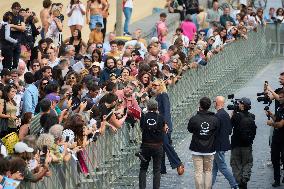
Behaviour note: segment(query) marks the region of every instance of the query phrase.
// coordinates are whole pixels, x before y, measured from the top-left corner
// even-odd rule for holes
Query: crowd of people
[[[173,36],[169,33],[167,23],[167,13],[162,13],[154,26],[156,33],[149,42],[143,39],[143,29],[137,28],[131,35],[128,28],[133,6],[132,0],[125,0],[123,5],[126,18],[124,30],[125,35],[132,36],[129,41],[117,40],[115,32],[110,32],[106,38],[106,27],[109,5],[106,0],[89,0],[86,5],[78,0],[71,0],[66,8],[60,3],[53,3],[49,0],[43,0],[43,8],[39,14],[42,25],[39,25],[36,10],[22,6],[17,2],[12,3],[11,10],[4,13],[0,28],[0,45],[1,49],[0,60],[2,65],[0,91],[0,121],[1,153],[0,166],[1,172],[0,182],[10,179],[36,182],[51,174],[48,164],[68,162],[74,155],[78,159],[81,173],[85,175],[89,174],[83,151],[90,143],[95,141],[108,129],[115,133],[126,122],[132,125],[138,121],[150,98],[155,98],[159,104],[157,108],[169,127],[163,141],[163,147],[171,163],[171,167],[177,169],[178,174],[183,174],[184,166],[171,145],[171,138],[172,126],[170,112],[170,104],[167,92],[167,86],[173,85],[180,80],[186,71],[201,66],[206,66],[211,57],[225,49],[226,45],[237,40],[246,39],[248,31],[257,31],[257,26],[265,26],[266,22],[274,17],[272,9],[269,16],[265,17],[262,9],[254,10],[249,6],[242,6],[238,13],[235,17],[231,15],[230,8],[226,8],[220,13],[218,1],[213,1],[213,9],[207,12],[201,7],[194,7],[186,11],[187,15],[181,16],[182,21]],[[90,33],[88,41],[84,41],[81,32],[82,28],[86,25],[85,20],[89,26]],[[64,19],[67,19],[71,35],[66,37],[62,33]],[[169,13],[173,12],[175,3],[168,3]],[[163,160],[161,173],[166,174],[165,160]],[[67,18],[62,12],[67,9]],[[277,10],[277,20],[281,11]]]

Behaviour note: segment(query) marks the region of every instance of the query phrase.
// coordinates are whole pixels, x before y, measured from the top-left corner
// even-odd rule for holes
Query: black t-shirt
[[[279,101],[275,99],[275,113],[276,113],[278,108],[280,105]],[[279,88],[274,91],[277,95],[279,92],[280,91],[284,88]]]
[[[142,143],[162,143],[163,139],[163,129],[165,125],[165,121],[163,117],[157,113],[155,112],[149,112],[145,114],[142,114],[140,121],[140,125],[142,132]]]
[[[20,43],[24,40],[24,36],[25,36],[24,32],[18,31],[12,31],[11,29],[11,37],[18,40]],[[18,15],[14,15],[12,19],[11,25],[12,24],[20,26],[23,21],[24,23],[24,18],[22,16]]]
[[[280,128],[275,128],[273,133],[273,137],[274,139],[278,139],[282,141],[284,137],[284,127]],[[279,106],[276,111],[275,114],[276,118],[276,122],[281,122],[279,121],[284,120],[284,107],[280,107],[280,103]]]

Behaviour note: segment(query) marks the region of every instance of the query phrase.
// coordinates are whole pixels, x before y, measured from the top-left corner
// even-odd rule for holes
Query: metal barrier
[[[212,98],[217,95],[227,95],[239,88],[262,68],[270,62],[269,60],[279,52],[276,45],[278,41],[274,38],[278,26],[269,25],[267,28],[259,28],[257,32],[253,32],[249,33],[248,40],[239,40],[226,46],[224,51],[213,57],[206,66],[202,66],[197,69],[190,70],[183,75],[181,80],[174,86],[170,87],[168,91],[171,103],[174,128],[173,137],[175,142],[181,141],[182,138],[186,136],[185,131],[187,120],[196,111],[199,98],[205,96]],[[133,155],[138,150],[141,139],[141,134],[138,125],[133,126],[126,124],[115,134],[107,129],[105,134],[87,148],[85,152],[86,160],[89,171],[89,176],[84,176],[81,172],[77,162],[73,160],[66,164],[51,165],[53,175],[40,182],[33,184],[28,183],[22,184],[21,188],[60,189],[87,188],[96,188],[101,189],[114,188],[134,188],[138,181],[138,158]]]

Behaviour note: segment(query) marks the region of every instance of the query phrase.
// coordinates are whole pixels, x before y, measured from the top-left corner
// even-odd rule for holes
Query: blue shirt
[[[23,97],[23,113],[28,112],[32,112],[32,114],[34,114],[36,106],[38,102],[39,95],[38,88],[33,84],[28,84],[25,90]]]

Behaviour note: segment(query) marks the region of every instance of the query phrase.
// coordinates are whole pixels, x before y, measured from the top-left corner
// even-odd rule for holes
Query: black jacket
[[[232,131],[232,127],[230,117],[228,113],[222,108],[223,109],[218,110],[216,114],[214,115],[219,119],[220,123],[220,128],[216,134],[215,149],[217,151],[227,151],[231,148],[229,136],[231,135]]]
[[[142,131],[142,144],[145,143],[162,143],[163,141],[164,130],[165,122],[163,117],[162,116],[155,112],[149,112],[145,114],[143,114],[141,115],[140,122],[140,127]]]
[[[197,114],[190,119],[188,125],[188,131],[193,134],[191,142],[189,149],[195,152],[206,153],[211,153],[215,151],[215,135],[218,130],[220,126],[219,120],[218,119],[214,114],[213,112],[205,111],[198,111]]]
[[[241,115],[249,116],[253,118],[254,121],[255,119],[255,115],[247,111],[242,111],[242,114],[240,112],[234,113],[231,118],[231,122],[233,127],[233,134],[231,138],[231,145],[232,149],[236,147],[248,147],[252,145],[252,141],[251,144],[247,144],[246,142],[242,141],[240,135],[242,135],[242,131],[245,129],[241,129],[242,127],[242,125],[240,124],[243,118],[243,116]],[[251,131],[254,139],[254,138],[256,134],[256,125],[255,125],[251,127]]]

